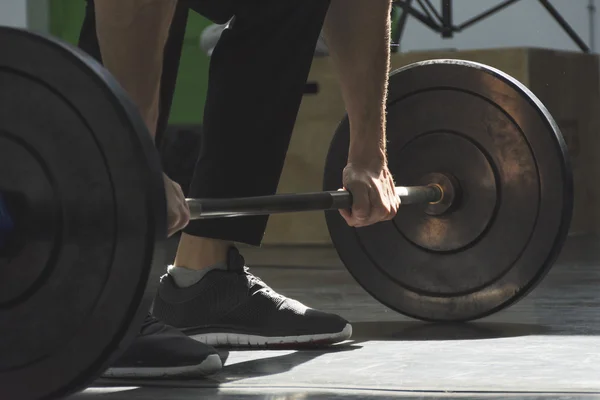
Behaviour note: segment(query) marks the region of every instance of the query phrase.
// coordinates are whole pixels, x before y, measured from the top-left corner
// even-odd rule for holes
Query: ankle
[[[179,246],[174,264],[175,267],[182,267],[193,270],[200,270],[213,267],[214,265],[226,263],[229,249],[235,244],[233,242],[217,240],[213,239],[196,237],[185,234],[182,234],[180,241]]]
[[[206,275],[213,271],[218,270],[227,270],[227,263],[218,263],[220,264],[215,264],[210,267],[197,270],[194,270],[183,267],[169,266],[167,270],[168,273],[174,281],[176,286],[180,288],[187,288],[192,286],[196,284],[202,280]]]

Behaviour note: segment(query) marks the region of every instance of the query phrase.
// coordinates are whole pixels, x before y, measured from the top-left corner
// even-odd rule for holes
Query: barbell
[[[165,260],[166,208],[161,168],[156,149],[135,107],[111,75],[88,55],[60,41],[23,30],[0,28],[0,222],[0,399],[55,399],[86,387],[120,355],[133,340],[150,306]],[[359,229],[349,227],[336,210],[351,208],[352,194],[339,190],[348,155],[349,123],[345,117],[334,135],[327,157],[322,192],[235,199],[188,199],[193,218],[222,218],[290,212],[325,210],[328,228],[338,255],[359,284],[378,301],[402,314],[427,321],[467,321],[487,316],[514,304],[536,286],[552,266],[567,236],[573,205],[572,177],[566,146],[557,125],[541,102],[517,80],[492,67],[464,60],[433,60],[412,64],[390,74],[388,109],[388,162],[396,181],[405,185],[396,189],[403,203],[395,220]]]

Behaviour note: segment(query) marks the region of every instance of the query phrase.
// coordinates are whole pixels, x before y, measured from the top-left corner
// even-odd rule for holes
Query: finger
[[[181,207],[180,210],[180,230],[185,228],[189,223],[191,219],[191,215],[187,203],[184,202]]]
[[[370,222],[373,224],[380,222],[384,222],[392,220],[395,216],[397,211],[396,201],[393,196],[386,184],[386,186],[381,189],[381,193],[376,193],[374,199],[372,200],[374,213],[375,215],[372,217]]]
[[[173,236],[177,231],[176,226],[170,226],[167,231],[167,237],[169,238]]]
[[[368,221],[366,223],[370,225],[385,221],[388,219],[391,212],[391,207],[388,189],[388,186],[382,182],[377,182],[376,186],[369,191],[369,198],[371,205],[371,214]]]
[[[171,212],[169,218],[168,223],[168,227],[167,231],[168,233],[168,237],[170,237],[175,234],[178,230],[178,229],[180,222],[179,213],[175,212]]]
[[[185,197],[182,189],[180,185],[173,181],[171,181],[171,186],[172,184],[173,191],[177,199],[183,202],[184,200],[185,202]]]
[[[178,232],[186,227],[189,223],[190,219],[190,215],[189,210],[185,202],[179,202],[176,206],[172,219],[170,221],[170,230],[171,234]]]
[[[395,183],[392,177],[389,176],[385,185],[387,190],[386,193],[390,211],[387,219],[390,220],[395,217],[400,206],[400,198],[396,192]]]
[[[180,219],[174,220],[168,231],[168,237],[170,237],[179,232],[185,228],[186,228],[189,223],[189,221],[182,218]]]
[[[395,184],[394,187],[392,189],[392,195],[396,202],[396,210],[398,211],[402,206],[402,202],[399,194],[397,190],[396,189]]]
[[[185,198],[185,196],[179,185],[180,195],[181,193],[181,195],[179,203],[180,208],[179,209],[183,222],[187,225],[189,222],[191,218],[191,214],[189,206]]]
[[[354,226],[353,223],[350,209],[338,209],[339,213],[349,226],[353,227]],[[347,191],[347,189],[343,188],[341,188],[336,191]]]
[[[177,192],[178,197],[182,199],[185,199],[185,196],[181,187],[178,183],[174,182],[173,183],[175,188]]]
[[[386,221],[390,221],[394,219],[397,215],[398,209],[396,205],[394,204],[391,208],[390,206],[390,211],[386,218]]]
[[[337,211],[339,211],[341,215],[349,226],[354,227],[355,223],[352,218],[352,210],[350,209],[340,209]],[[337,190],[340,191],[349,191],[345,188],[341,188]]]
[[[385,217],[384,221],[390,221],[394,219],[396,217],[398,209],[394,206],[396,205],[391,205],[388,213]]]
[[[352,218],[352,215],[351,210],[340,209],[339,211],[341,215],[348,225],[348,226],[352,227],[356,227],[356,225]]]
[[[397,214],[398,210],[399,210],[400,204],[399,196],[397,196],[395,188],[393,181],[391,181],[389,186],[388,187],[388,193],[390,205],[390,212],[388,216],[388,220],[390,220],[394,219]]]
[[[353,200],[353,204],[351,212],[351,220],[352,226],[364,226],[365,223],[367,223],[371,215],[372,209],[369,193],[369,188],[363,184],[353,186],[348,188],[352,195]]]

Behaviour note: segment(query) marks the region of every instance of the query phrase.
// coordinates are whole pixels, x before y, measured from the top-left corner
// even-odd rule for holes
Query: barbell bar
[[[250,216],[273,215],[272,214],[351,209],[353,203],[350,191],[326,191],[313,193],[291,194],[278,194],[270,196],[224,199],[185,199],[189,207],[192,220],[226,218]],[[426,186],[404,187],[397,187],[396,191],[403,205],[410,205],[428,203],[439,203],[443,197],[443,189],[437,185]]]
[[[285,213],[289,213],[351,209],[353,204],[353,200],[351,192],[345,190],[295,194],[281,194],[241,198],[221,199],[202,199],[189,198],[185,201],[190,209],[190,220],[199,220],[271,215]],[[422,186],[406,187],[398,186],[395,190],[403,205],[428,204],[434,205],[440,203],[444,198],[443,188],[437,184]],[[6,192],[0,189],[0,253],[4,245],[10,240],[10,236],[17,228],[14,223],[16,219],[11,213],[11,209],[8,205]]]

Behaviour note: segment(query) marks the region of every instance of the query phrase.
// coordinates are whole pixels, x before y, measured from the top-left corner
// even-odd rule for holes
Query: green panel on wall
[[[172,123],[190,124],[201,123],[203,119],[203,113],[207,88],[210,57],[200,50],[200,34],[211,22],[193,11],[190,12],[178,78],[171,119]]]
[[[199,38],[201,33],[211,22],[194,12],[190,11],[177,85],[170,122],[176,124],[196,124],[202,121],[207,86],[208,72],[210,58],[199,49]],[[79,34],[85,11],[85,0],[50,0],[50,33],[73,44],[77,43]]]
[[[79,32],[85,11],[85,0],[49,0],[49,25],[51,34],[69,42],[69,43],[76,44],[78,40]]]

